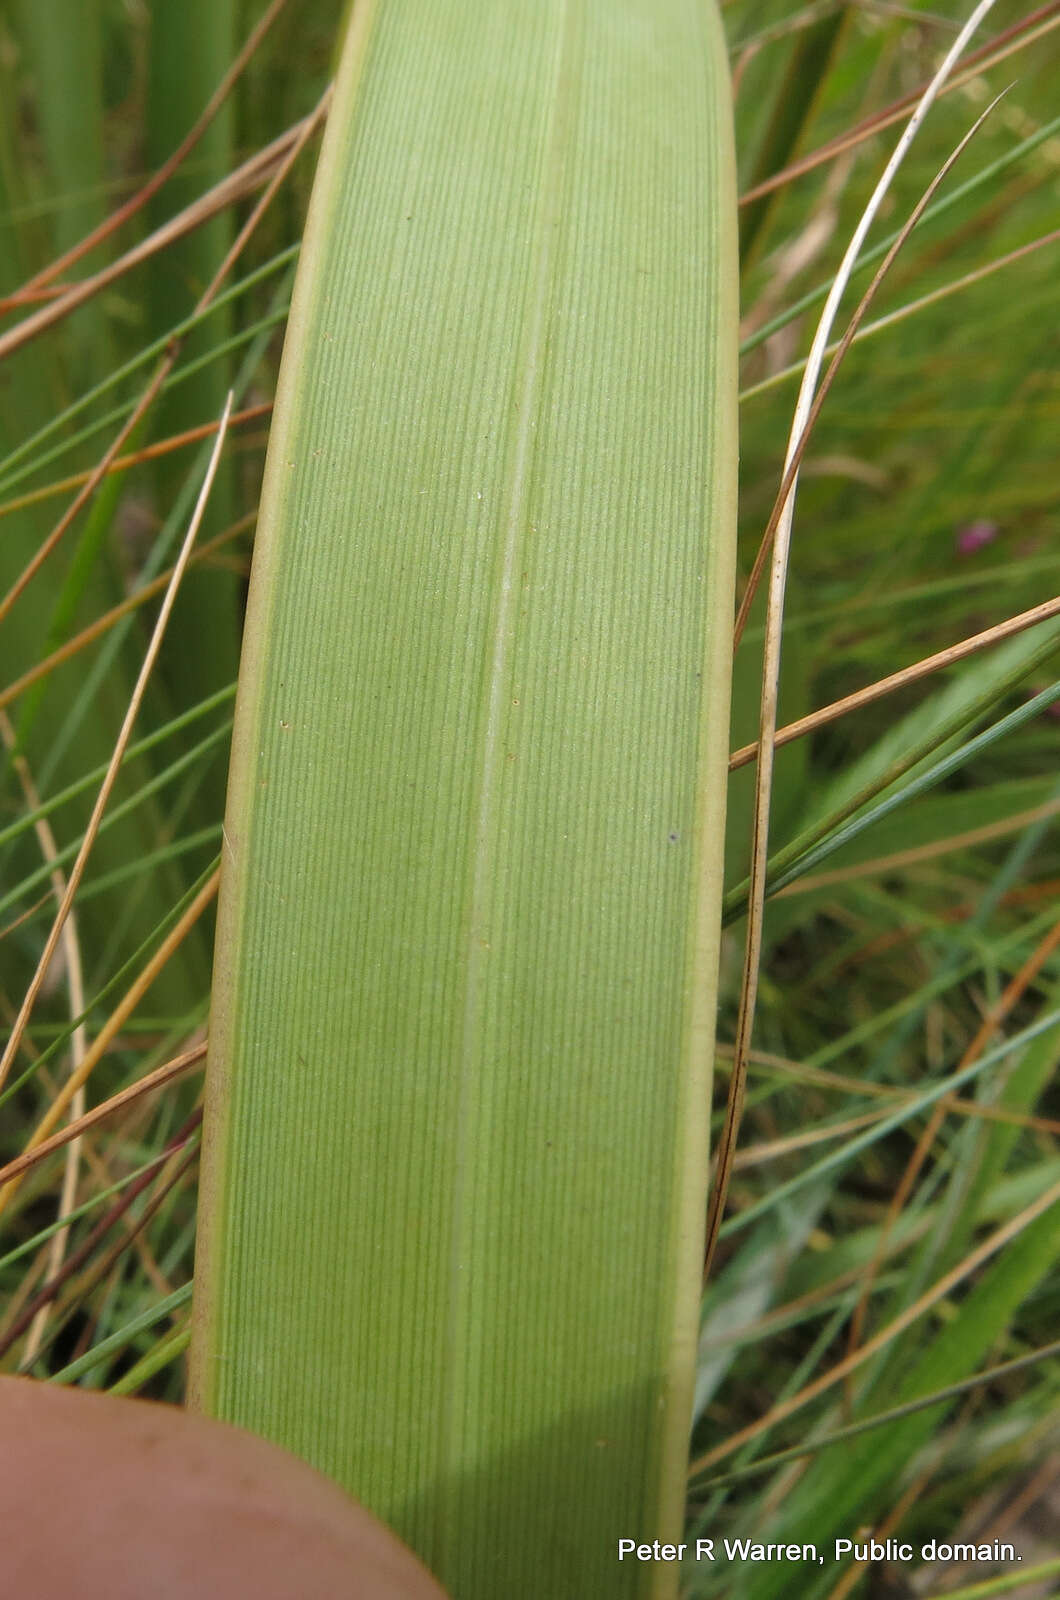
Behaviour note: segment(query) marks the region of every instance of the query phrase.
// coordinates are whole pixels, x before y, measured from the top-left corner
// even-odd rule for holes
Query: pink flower
[[[994,541],[1000,532],[999,525],[991,520],[978,519],[956,530],[955,547],[958,554],[964,556],[971,555]]]

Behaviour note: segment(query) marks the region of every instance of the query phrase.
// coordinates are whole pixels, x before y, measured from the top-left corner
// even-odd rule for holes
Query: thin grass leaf
[[[54,9],[31,0],[21,0],[17,12],[35,85],[34,102],[54,209],[51,232],[55,248],[62,252],[97,224],[102,214],[105,185],[101,0],[82,0],[63,14],[61,25]],[[109,360],[108,331],[98,306],[91,307],[78,320],[74,353],[77,366],[83,370]]]
[[[861,832],[857,814],[863,805],[882,793],[888,797],[872,810],[881,814],[901,800],[903,791],[886,792],[979,719],[1057,651],[1060,631],[1054,622],[1039,624],[1027,634],[1015,636],[996,651],[989,668],[975,662],[930,701],[889,730],[861,762],[848,769],[816,803],[816,815],[800,834],[772,854],[766,866],[769,889],[779,889],[788,879],[788,869],[799,870],[818,860],[843,828],[841,843],[848,837],[844,823]],[[726,893],[722,911],[727,921],[740,915],[747,899],[749,885],[747,879]],[[1025,719],[1023,706],[978,736],[988,743]],[[1055,697],[1054,688],[1036,697],[1039,710]],[[981,747],[972,739],[962,749]],[[907,786],[911,794],[920,774]],[[937,773],[949,756],[931,770]]]
[[[242,296],[296,260],[300,248],[296,244],[255,271],[250,272],[204,307],[168,328],[166,333],[99,381],[95,386],[48,420],[39,430],[24,440],[0,462],[0,492],[4,492],[63,456],[71,443],[80,443],[128,415],[134,402],[130,401],[85,425],[82,431],[69,434],[69,424],[85,411],[91,409],[97,400],[165,352],[170,344],[232,306]],[[260,328],[270,327],[287,315],[287,297],[280,291],[280,305],[266,321],[246,329],[239,337],[239,343]],[[197,369],[196,363],[179,366],[167,382],[179,384],[185,371]],[[56,433],[67,435],[61,442],[43,454],[40,447]],[[218,341],[210,355],[200,359],[207,360],[226,350],[223,341]]]
[[[837,1429],[748,1464],[738,1466],[703,1483],[699,1488],[718,1487],[771,1470],[786,1461],[809,1455],[869,1432],[876,1428],[993,1382],[1060,1354],[1060,1340],[1023,1356],[991,1367],[970,1378],[946,1385],[945,1389],[910,1401],[882,1412],[865,1417],[848,1426]]]
[[[791,157],[812,116],[850,13],[848,7],[842,4],[798,33],[784,73],[777,78],[773,103],[746,186],[751,190],[783,169]],[[740,251],[741,273],[746,275],[776,201],[777,189],[771,187],[743,205],[740,218]]]
[[[819,386],[821,369],[833,322],[870,227],[927,114],[970,37],[995,1],[981,0],[954,41],[916,107],[873,190],[848,243],[815,330],[796,404],[784,462],[783,480],[735,624],[736,641],[741,638],[759,574],[768,558],[770,569],[761,684],[760,715],[747,896],[745,955],[725,1122],[721,1136],[707,1225],[704,1276],[709,1274],[722,1223],[744,1105],[747,1064],[754,1026],[763,949],[764,912],[770,861],[768,850],[772,803],[783,621],[793,526],[802,455],[822,403],[847,346],[867,308],[868,301],[914,223],[923,213],[938,182],[984,118],[980,118],[932,181],[859,304],[834,360]]]
[[[1044,124],[992,163],[982,168],[970,179],[933,203],[925,213],[925,221],[934,221],[962,203],[992,180],[1006,173],[1022,159],[1060,133],[1060,116]],[[831,284],[829,279],[800,297],[782,312],[758,328],[741,342],[740,355],[746,355],[815,304],[827,297]],[[855,277],[881,259],[897,238],[897,230],[879,241],[860,257],[855,270]]]
[[[966,1067],[933,1084],[867,1130],[851,1139],[839,1150],[827,1155],[795,1177],[775,1186],[771,1192],[722,1224],[720,1231],[723,1237],[745,1228],[749,1223],[810,1183],[847,1164],[857,1155],[913,1116],[977,1077],[988,1068],[1055,1026],[1060,1018],[1060,1010],[1053,1010]]]
[[[996,1575],[980,1582],[944,1591],[944,1600],[991,1600],[995,1596],[1007,1594],[1041,1584],[1045,1580],[1060,1574],[1060,1557],[1014,1572]],[[937,1594],[937,1600],[943,1600],[943,1594]]]
[[[1046,689],[929,768],[921,772],[902,789],[892,792],[876,804],[836,827],[835,831],[819,844],[798,855],[793,852],[793,864],[770,879],[770,890],[778,891],[827,858],[907,801],[927,792],[995,742],[1039,715],[1060,699],[1060,679]]]
[[[104,779],[99,791],[88,826],[74,862],[53,924],[0,1061],[0,1084],[7,1075],[18,1049],[21,1037],[45,977],[48,965],[56,949],[108,799],[120,769],[151,669],[155,660],[207,501],[215,469],[219,460],[232,400],[230,392],[215,443],[210,465],[195,512],[157,618],[151,642]]]
[[[236,31],[235,0],[183,0],[177,7],[164,0],[151,4],[146,148],[151,166],[161,167],[179,138],[192,128],[232,57]],[[173,628],[161,652],[160,669],[177,707],[192,705],[232,679],[238,666],[240,582],[235,572],[190,571],[176,605]],[[152,336],[162,336],[177,312],[191,309],[232,243],[234,228],[230,213],[220,213],[151,261],[149,305]],[[177,433],[219,414],[230,379],[226,361],[213,356],[212,345],[232,332],[230,308],[220,311],[216,321],[186,338],[185,359],[212,356],[188,382],[161,395],[155,425],[158,434]],[[156,226],[225,176],[231,164],[234,141],[234,108],[229,98],[198,141],[192,160],[153,198],[151,215]],[[231,522],[234,486],[231,463],[218,476],[203,533],[208,537]],[[163,457],[154,470],[157,504],[166,509],[179,487],[183,471],[179,462]],[[223,810],[225,772],[219,766],[211,771],[198,806],[201,822]]]
[[[75,1360],[51,1376],[48,1381],[59,1384],[70,1384],[92,1372],[112,1356],[124,1350],[141,1334],[189,1303],[192,1297],[192,1283],[187,1283],[137,1316]]]
[[[163,1339],[120,1378],[110,1385],[107,1392],[114,1395],[132,1395],[138,1393],[160,1371],[182,1357],[189,1347],[191,1335],[190,1316],[183,1326]]]
[[[945,1415],[946,1401],[916,1411],[874,1432],[839,1456],[828,1454],[812,1464],[770,1528],[755,1535],[785,1542],[785,1533],[794,1538],[810,1524],[822,1547],[853,1525],[858,1516],[887,1508],[893,1501],[896,1478]],[[1056,1236],[1056,1200],[1052,1207],[1029,1224],[1007,1246],[961,1304],[957,1315],[938,1326],[925,1352],[892,1392],[901,1406],[950,1385],[977,1367],[1021,1302],[1054,1267]],[[765,1566],[752,1571],[739,1592],[749,1600],[770,1600],[786,1593],[782,1568]],[[803,1592],[809,1598],[826,1592],[830,1577],[819,1581],[807,1570]]]

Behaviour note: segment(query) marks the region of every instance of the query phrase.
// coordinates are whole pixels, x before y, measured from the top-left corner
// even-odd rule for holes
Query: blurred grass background
[[[1055,1207],[1030,1216],[1057,1184],[1057,916],[1058,702],[1012,717],[1057,679],[1057,622],[1048,622],[793,742],[778,754],[771,844],[776,852],[818,822],[828,839],[844,800],[873,787],[897,800],[924,769],[1009,717],[933,783],[798,876],[769,903],[749,1102],[723,1246],[704,1300],[689,1527],[729,1536],[822,1541],[868,1525],[902,1538],[1013,1538],[1028,1566],[1050,1555],[1060,1469],[1056,1359],[1037,1360],[858,1437],[752,1472],[755,1461],[1041,1350],[1055,1337],[1060,1308]],[[869,321],[936,293],[933,303],[854,345],[825,406],[806,456],[796,516],[782,671],[782,724],[1054,596],[1059,585],[1057,458],[1060,149],[1060,8],[998,3],[976,43],[1009,34],[1014,54],[970,74],[933,109],[869,242],[895,230],[989,97],[1011,86],[946,183],[877,297]],[[228,722],[253,519],[285,310],[316,145],[297,162],[224,283],[224,304],[186,338],[164,393],[122,450],[139,452],[215,421],[229,384],[248,418],[234,428],[203,540],[234,530],[191,574],[134,739],[76,906],[88,1035],[94,1037],[211,870],[219,848]],[[926,83],[965,15],[951,7],[734,2],[722,11],[731,44],[744,209],[741,569],[746,579],[778,487],[797,380],[823,293],[899,129],[876,132],[756,200],[754,187]],[[19,688],[23,675],[166,568],[185,525],[210,442],[198,439],[112,474],[0,622],[0,706],[10,721],[0,823],[0,1007],[14,1018],[55,907],[52,873],[72,859],[125,706],[155,605],[137,607],[47,675]],[[14,293],[139,189],[193,123],[265,4],[10,0],[0,10],[0,296]],[[50,1257],[66,1155],[36,1164],[7,1205],[1,1246],[3,1367],[179,1401],[194,1234],[197,1079],[192,1073],[89,1134],[80,1153],[66,1270]],[[7,593],[74,493],[55,487],[96,462],[251,211],[248,194],[4,358],[0,371],[0,587]],[[328,83],[340,0],[288,0],[205,138],[170,181],[117,233],[59,274],[69,284],[102,268],[311,111]],[[200,1040],[207,1018],[211,924],[206,912],[121,1024],[88,1088],[100,1101]],[[52,1101],[73,1049],[69,960],[56,961],[3,1094],[0,1156],[15,1159]],[[813,1573],[721,1563],[687,1572],[693,1596],[938,1594],[987,1570],[877,1568]],[[718,1037],[731,1041],[739,992],[752,768],[732,775],[727,855],[732,888]],[[1013,1235],[869,1358],[785,1418],[774,1411],[881,1330],[1008,1224]],[[762,635],[759,601],[736,657],[733,747],[755,738]],[[962,1067],[961,1108],[913,1103]],[[5,302],[0,337],[47,300]],[[962,288],[963,277],[1044,239],[1015,262]],[[34,1300],[59,1271],[45,1314]]]

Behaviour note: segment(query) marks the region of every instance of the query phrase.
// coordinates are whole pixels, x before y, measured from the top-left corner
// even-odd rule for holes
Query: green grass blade
[[[732,133],[718,18],[698,0],[551,0],[538,8],[383,0],[355,8],[302,257],[267,468],[236,726],[215,991],[193,1379],[199,1405],[283,1442],[348,1485],[392,1524],[462,1597],[495,1596],[520,1571],[547,1595],[672,1595],[676,1569],[616,1563],[619,1537],[679,1538],[698,1300],[721,868],[734,540],[736,271]]]
[[[48,186],[43,192],[54,203],[49,242],[57,253],[67,251],[101,221],[105,210],[106,177],[102,55],[102,8],[99,0],[82,0],[74,7],[61,7],[22,0],[15,13],[35,91],[33,98]],[[98,304],[88,304],[76,317],[67,360],[80,375],[110,358],[110,340],[104,315]],[[98,250],[90,259],[93,269],[103,264]]]
[[[954,1092],[1023,1045],[1030,1043],[1047,1029],[1055,1027],[1060,1019],[1060,1011],[1053,1010],[964,1068],[933,1084],[913,1100],[909,1100],[893,1113],[847,1141],[838,1149],[809,1166],[796,1176],[776,1185],[769,1193],[729,1218],[721,1227],[723,1238],[742,1230],[758,1217],[778,1205],[789,1196],[838,1168],[848,1165],[860,1151],[870,1147],[912,1117],[916,1112],[934,1104],[947,1093]]]
[[[152,169],[160,167],[196,121],[236,53],[235,0],[185,0],[179,5],[153,0],[150,17],[149,88],[146,112],[147,153]],[[240,580],[234,572],[193,569],[184,580],[159,666],[177,707],[192,705],[234,678],[238,663]],[[222,212],[153,259],[150,270],[150,332],[153,338],[163,337],[176,312],[189,313],[213,277],[232,242],[235,230],[231,213]],[[230,99],[210,124],[185,167],[155,197],[150,218],[157,227],[227,175],[233,158],[234,118]],[[229,384],[228,363],[222,358],[200,367],[194,378],[161,397],[155,422],[160,437],[178,434],[220,414]],[[233,469],[228,463],[215,482],[203,535],[207,538],[233,521]],[[158,506],[164,516],[181,488],[186,466],[180,457],[164,457],[155,465],[154,480]],[[208,353],[231,332],[231,307],[221,310],[211,325],[188,335],[183,358],[190,362]],[[222,769],[209,773],[200,810],[202,820],[220,813],[225,795]]]
[[[773,100],[745,187],[752,188],[781,170],[791,159],[814,112],[850,14],[846,5],[817,19],[796,36],[786,68],[778,77]],[[777,202],[779,191],[773,190],[744,206],[740,219],[740,253],[741,273],[746,274],[761,242],[763,231]]]
[[[793,865],[776,876],[770,888],[778,890],[812,869],[874,824],[877,819],[885,817],[907,801],[929,791],[997,740],[1047,711],[1060,697],[1060,679],[1026,703],[963,745],[932,767],[922,771],[901,790],[893,791],[875,805],[838,826],[834,834],[796,858]]]
[[[989,1368],[975,1375],[882,1412],[869,1415],[858,1421],[832,1430],[746,1465],[741,1465],[707,1480],[702,1487],[720,1486],[769,1471],[788,1461],[819,1453],[836,1445],[872,1432],[876,1428],[972,1391],[1037,1363],[1047,1361],[1060,1354],[1060,1340],[1038,1350]]]
[[[917,783],[929,775],[919,768],[935,752],[949,749],[949,741],[975,723],[1056,652],[1060,627],[1053,619],[1007,641],[993,656],[994,678],[986,677],[983,663],[975,662],[952,684],[886,734],[861,762],[846,771],[817,807],[815,816],[800,834],[770,855],[768,889],[773,893],[862,831],[862,821],[852,822],[849,830],[842,826],[868,802],[881,794],[896,804],[918,792]],[[1037,695],[1034,711],[1027,713],[1026,706],[1002,719],[979,737],[989,742],[1048,706],[1054,690]],[[742,914],[747,900],[748,880],[743,880],[726,893],[722,912],[728,921]],[[941,778],[951,758],[961,759],[952,749],[934,769]],[[963,747],[965,756],[981,747],[974,738]],[[902,791],[892,787],[909,774],[914,774]],[[885,816],[893,805],[880,802],[879,812]]]
[[[924,223],[932,221],[951,211],[994,179],[1008,172],[1023,158],[1060,133],[1060,116],[1036,128],[1034,132],[1014,145],[1000,158],[977,171],[974,176],[933,202],[924,213]],[[757,329],[742,342],[739,353],[746,355],[802,313],[826,298],[832,281],[825,280]],[[882,259],[897,237],[896,230],[865,251],[859,258],[854,279]]]
[[[124,1350],[141,1333],[153,1327],[179,1310],[192,1298],[192,1284],[186,1284],[138,1315],[112,1334],[50,1377],[48,1381],[59,1384],[71,1384],[96,1368],[114,1354]]]
[[[861,1519],[881,1515],[891,1502],[895,1480],[940,1423],[948,1409],[945,1403],[913,1413],[853,1444],[841,1456],[826,1454],[813,1463],[762,1536],[782,1543],[811,1526],[822,1549]],[[973,1373],[1020,1304],[1051,1271],[1055,1261],[1057,1218],[1052,1207],[1009,1243],[963,1301],[952,1319],[937,1329],[920,1358],[892,1393],[899,1405],[911,1401]],[[780,1565],[754,1568],[738,1592],[748,1600],[778,1600],[788,1592]],[[803,1592],[809,1597],[826,1594],[835,1581],[834,1570],[817,1579],[807,1569]]]

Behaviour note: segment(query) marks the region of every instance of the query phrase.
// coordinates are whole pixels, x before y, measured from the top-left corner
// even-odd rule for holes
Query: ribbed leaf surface
[[[284,361],[256,550],[230,785],[214,1007],[194,1378],[200,1405],[284,1443],[346,1484],[409,1540],[458,1597],[671,1594],[677,1569],[617,1562],[618,1538],[677,1537],[682,1505],[706,1169],[731,638],[735,473],[735,217],[726,62],[716,14],[703,0],[384,0],[356,5],[316,188]]]

